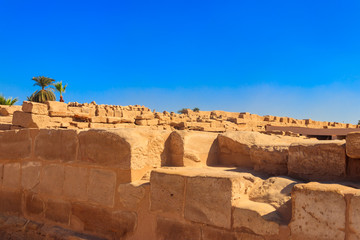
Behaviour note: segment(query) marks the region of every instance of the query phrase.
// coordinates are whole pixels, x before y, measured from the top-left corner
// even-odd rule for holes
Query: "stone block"
[[[87,198],[87,191],[88,173],[88,169],[86,168],[79,167],[65,166],[65,174],[64,185],[63,194],[68,197],[71,198],[79,200],[86,200]]]
[[[1,107],[0,105],[0,116],[9,116],[14,115],[12,114],[16,111],[21,111],[22,107],[22,106],[13,105],[11,106],[6,106],[2,105]]]
[[[11,188],[15,189],[19,189],[20,187],[20,163],[6,163],[5,165],[4,163],[3,174],[3,179],[2,183],[3,187]]]
[[[49,199],[47,202],[45,212],[45,217],[50,220],[56,222],[64,224],[68,224],[70,219],[68,218],[70,217],[71,205],[70,203],[65,201],[52,199]]]
[[[25,209],[27,214],[32,215],[38,216],[42,216],[43,213],[45,208],[45,204],[43,200],[37,195],[36,194],[28,193],[25,198]]]
[[[21,214],[22,210],[21,206],[22,202],[22,196],[21,192],[16,190],[17,191],[1,189],[0,192],[0,212],[4,213],[17,214]]]
[[[107,117],[107,118],[106,122],[112,124],[121,123],[122,119],[121,117]]]
[[[22,130],[16,130],[4,131],[0,131],[0,160],[22,160],[28,158],[30,158],[31,152],[31,139],[30,130],[26,129]]]
[[[194,224],[187,224],[164,218],[158,218],[157,221],[156,231],[157,239],[160,240],[182,240],[186,239],[197,240],[201,240],[201,231],[200,227]]]
[[[145,187],[150,183],[146,181],[138,181],[136,182],[135,182],[119,184],[117,190],[119,194],[119,202],[121,203],[122,207],[126,209],[135,210],[137,209],[139,204],[145,197],[146,190]]]
[[[24,162],[26,163],[22,163],[21,170],[22,174],[21,179],[21,184],[23,188],[27,190],[31,190],[37,186],[40,182],[41,164],[40,162]]]
[[[244,200],[245,201],[240,201],[235,204],[233,212],[233,228],[238,229],[250,229],[254,233],[258,235],[269,236],[275,236],[279,235],[279,226],[280,218],[277,213],[275,208],[269,204]]]
[[[292,144],[289,149],[288,171],[288,175],[294,177],[300,178],[308,180],[327,180],[340,179],[344,177],[346,172],[346,162],[345,147],[343,142],[335,142],[331,143],[305,144]]]
[[[62,195],[63,186],[64,180],[64,167],[63,165],[55,164],[51,164],[49,165],[43,166],[42,173],[42,175],[39,186],[39,190],[40,192],[56,196],[58,195]]]
[[[85,231],[93,232],[100,235],[107,236],[111,237],[111,239],[124,239],[128,236],[134,232],[137,220],[136,213],[132,212],[124,211],[109,212],[111,211],[93,206],[88,206],[83,204],[75,203],[72,206],[72,216],[77,218],[71,218],[77,220],[79,225],[82,225]]]
[[[53,101],[47,101],[46,103],[48,106],[48,111],[53,112],[61,112],[66,113],[68,109],[67,108],[67,104],[63,102]]]
[[[35,139],[35,146],[34,150],[35,156],[39,159],[43,160],[56,161],[62,161],[66,162],[71,161],[75,161],[77,152],[78,144],[77,134],[76,130],[71,130],[49,129],[41,129]]]
[[[346,154],[351,158],[360,158],[360,132],[355,132],[347,134],[346,139]]]
[[[91,118],[91,123],[107,123],[107,119],[109,119],[105,116],[94,116],[92,117]]]
[[[150,184],[151,192],[151,211],[157,211],[167,213],[171,213],[181,217],[183,216],[184,209],[183,208],[185,191],[185,177],[180,175],[163,173],[163,172],[152,171],[151,174]]]
[[[114,204],[114,200],[116,181],[116,175],[114,171],[109,170],[95,169],[91,169],[90,172],[89,178],[88,193],[88,197],[89,201],[90,201],[103,205],[112,207]]]
[[[250,150],[250,156],[251,160],[254,164],[254,169],[257,171],[263,172],[274,175],[287,175],[288,170],[287,166],[288,160],[288,152],[289,146],[273,146],[252,146]]]
[[[351,230],[349,234],[349,239],[352,240],[360,240],[360,190],[355,190],[358,192],[350,199],[349,212],[349,229]]]
[[[212,165],[217,163],[218,150],[217,138],[217,134],[212,133],[200,132],[196,132],[176,131],[171,133],[167,142],[168,142],[169,157],[167,165],[172,166],[201,166]]]
[[[360,159],[358,159],[348,158],[347,169],[346,174],[348,179],[355,181],[360,181]]]
[[[13,117],[12,123],[13,125],[20,126],[26,128],[45,128],[49,126],[50,118],[48,115],[39,115],[26,112],[19,111],[15,111]]]
[[[205,226],[202,227],[202,239],[205,240],[218,240],[222,239],[227,240],[238,240],[238,239],[235,232],[228,231],[220,229],[209,227],[205,225]],[[240,239],[242,239],[241,237]]]
[[[48,115],[48,108],[47,104],[40,103],[27,101],[24,101],[22,107],[22,111],[28,113],[38,114],[43,115]]]
[[[345,239],[345,227],[346,203],[343,192],[348,190],[350,188],[335,184],[322,184],[314,182],[306,184],[297,184],[293,189],[292,195],[293,207],[293,214],[291,224],[290,222],[291,236],[291,240],[300,240],[304,239],[313,240]]]

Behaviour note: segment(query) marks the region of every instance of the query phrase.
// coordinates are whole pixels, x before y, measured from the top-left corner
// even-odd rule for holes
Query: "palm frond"
[[[48,89],[46,90],[39,90],[35,91],[30,97],[28,97],[29,102],[30,101],[44,103],[47,101],[55,101],[56,99],[55,95],[53,91],[50,90],[52,89]]]
[[[14,100],[12,97],[6,98],[2,95],[0,95],[0,105],[8,105],[10,106],[15,104],[18,100],[18,98],[14,98]]]
[[[38,77],[33,77],[32,80],[35,81],[34,86],[39,86],[43,89],[44,89],[48,86],[52,84],[52,83],[56,81],[54,79],[42,76],[36,76]]]

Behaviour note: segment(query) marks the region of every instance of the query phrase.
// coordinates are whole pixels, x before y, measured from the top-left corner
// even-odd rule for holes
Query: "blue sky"
[[[65,0],[40,1],[0,0],[0,92],[6,96],[19,97],[21,102],[36,89],[30,79],[34,76],[44,75],[69,84],[67,91],[64,95],[65,101],[89,102],[94,100],[98,103],[123,105],[138,104],[147,106],[158,111],[176,111],[183,107],[198,107],[202,110],[223,110],[239,112],[246,111],[262,115],[273,115],[320,120],[356,123],[360,118],[360,108],[356,107],[360,100],[360,1],[354,1],[197,1],[89,1],[69,1]]]

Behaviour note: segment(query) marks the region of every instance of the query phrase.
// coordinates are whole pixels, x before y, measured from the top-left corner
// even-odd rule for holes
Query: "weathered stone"
[[[212,133],[192,132],[180,131],[176,131],[170,134],[168,142],[169,153],[169,157],[167,165],[172,166],[201,166],[212,165],[217,163],[218,150],[217,140],[216,142],[217,134]]]
[[[134,231],[136,225],[137,219],[136,214],[132,212],[123,211],[111,212],[105,209],[92,206],[88,206],[83,204],[75,203],[72,206],[72,215],[77,217],[77,220],[82,223],[85,231],[88,231],[103,235],[112,237],[112,239],[124,239]]]
[[[233,212],[233,227],[236,229],[240,229],[244,228],[249,229],[256,234],[261,235],[270,235],[277,236],[279,233],[279,224],[280,219],[277,213],[275,208],[269,204],[250,201],[240,201],[235,204]]]
[[[87,188],[88,176],[88,172],[87,168],[75,167],[69,166],[65,166],[65,174],[64,185],[63,194],[68,197],[79,200],[86,200],[87,198]]]
[[[144,185],[149,185],[149,182],[145,181],[139,181],[135,182],[121,184],[119,185],[117,190],[119,194],[119,200],[124,208],[132,210],[137,209],[138,205],[145,196],[145,192],[146,192]]]
[[[347,167],[347,169],[346,174],[348,179],[355,181],[360,181],[360,159],[358,159],[348,158]]]
[[[26,213],[32,215],[36,215],[40,216],[44,212],[45,206],[44,202],[38,195],[29,193],[30,194],[26,194],[25,203],[25,205]]]
[[[40,159],[45,160],[71,161],[75,161],[77,152],[78,143],[77,134],[76,130],[44,129],[41,129],[35,139],[35,156]]]
[[[290,224],[291,234],[291,239],[296,240],[308,239],[311,240],[316,240],[345,239],[345,225],[346,203],[343,192],[349,188],[340,185],[332,184],[322,184],[313,182],[306,184],[297,184],[293,189],[292,195],[293,207],[293,213],[292,220]]]
[[[3,105],[1,106],[0,107],[0,116],[7,116],[14,115],[12,114],[16,111],[21,111],[22,107],[22,106],[13,105],[11,106],[7,106]]]
[[[20,163],[6,163],[5,165],[4,163],[3,174],[3,179],[2,184],[3,186],[8,188],[19,189],[20,187]]]
[[[154,171],[152,171],[151,176],[150,184],[151,190],[151,211],[158,211],[168,213],[172,213],[178,216],[183,216],[183,210],[184,212],[183,206],[184,200],[185,178],[182,176]]]
[[[360,238],[360,190],[355,190],[358,192],[351,197],[349,207],[349,230],[350,228],[349,239],[352,240],[359,240]]]
[[[285,145],[279,146],[270,145],[268,146],[252,146],[250,150],[250,156],[251,160],[254,164],[254,169],[258,171],[268,173],[274,175],[287,175],[287,171],[288,153],[289,145]]]
[[[48,115],[48,106],[46,104],[33,102],[28,101],[24,101],[22,107],[22,111],[28,113],[38,114],[43,115]]]
[[[24,189],[31,190],[37,186],[40,182],[41,164],[40,162],[26,162],[22,164],[21,169],[22,169],[21,184]]]
[[[288,172],[289,176],[297,177],[302,178],[308,180],[327,180],[343,178],[346,172],[346,168],[345,147],[342,141],[335,142],[330,143],[306,144],[294,144],[290,146],[289,151]]]
[[[346,139],[346,154],[351,158],[360,158],[360,132],[355,132],[347,134]]]
[[[64,181],[64,167],[63,165],[55,164],[52,164],[44,166],[43,167],[41,180],[39,186],[39,190],[40,192],[56,196],[62,194],[63,185]]]
[[[0,160],[22,160],[30,157],[31,151],[31,141],[30,130],[26,129],[22,130],[16,130],[4,131],[0,131]]]
[[[228,240],[238,240],[238,239],[235,232],[232,232],[218,229],[206,226],[204,226],[200,229],[202,229],[202,239],[211,240],[221,240],[219,239]]]
[[[13,117],[12,124],[16,126],[20,126],[26,128],[44,128],[49,127],[50,119],[51,118],[47,115],[39,115],[26,112],[19,111],[15,111]]]
[[[19,214],[23,211],[21,209],[22,195],[20,191],[12,191],[3,189],[1,190],[0,191],[0,212],[5,213],[12,213]]]
[[[50,199],[47,202],[45,212],[45,217],[50,220],[56,222],[66,224],[70,223],[69,222],[69,220],[71,208],[71,204],[68,202],[60,200]]]
[[[68,109],[67,108],[67,104],[63,102],[53,101],[47,101],[46,103],[48,106],[48,110],[51,112],[59,112],[66,113]]]
[[[182,240],[186,239],[197,240],[201,240],[201,232],[200,227],[193,224],[186,224],[174,221],[174,220],[162,218],[158,218],[157,221],[157,225],[156,229],[157,237],[158,240]]]
[[[99,204],[112,207],[114,204],[114,200],[116,180],[116,176],[115,172],[109,170],[95,169],[91,169],[90,172],[88,190],[88,198],[89,200]]]

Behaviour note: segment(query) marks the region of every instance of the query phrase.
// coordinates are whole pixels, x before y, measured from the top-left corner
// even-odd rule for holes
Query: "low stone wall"
[[[319,141],[281,136],[271,136],[254,132],[230,132],[219,134],[202,132],[137,129],[122,129],[105,130],[41,129],[28,129],[0,131],[0,213],[20,217],[29,221],[57,226],[70,231],[69,236],[84,236],[79,239],[91,239],[95,237],[109,239],[300,239],[345,239],[356,239],[359,235],[357,219],[359,189],[339,185],[315,183],[303,184],[308,180],[354,180],[350,185],[356,186],[360,174],[348,171],[351,165],[359,163],[360,134],[349,134],[347,141]],[[292,178],[277,175],[288,175]]]

